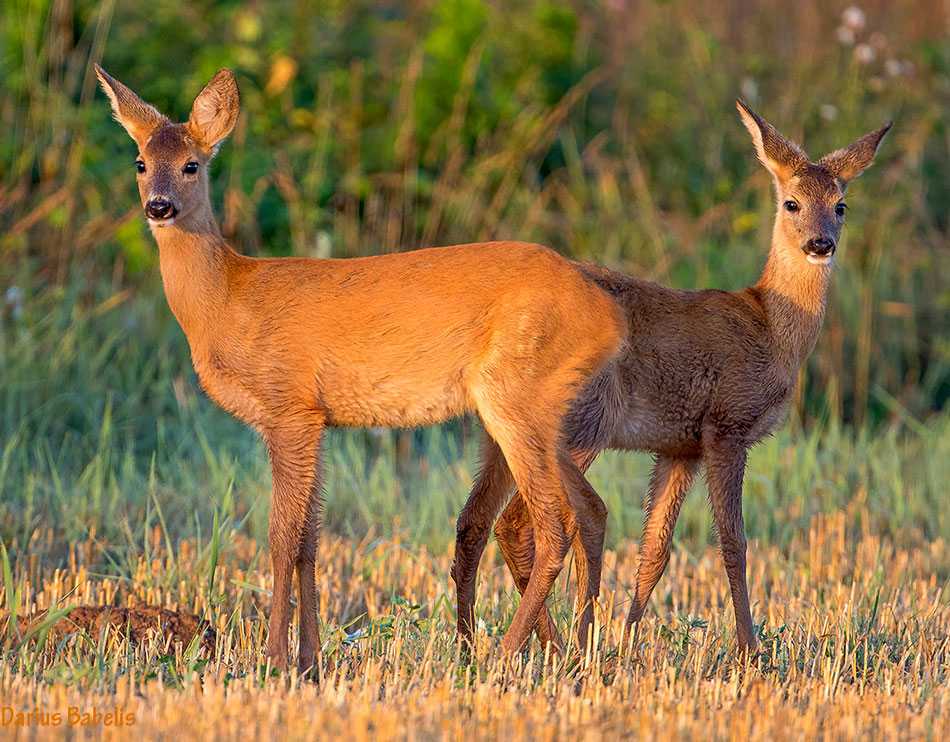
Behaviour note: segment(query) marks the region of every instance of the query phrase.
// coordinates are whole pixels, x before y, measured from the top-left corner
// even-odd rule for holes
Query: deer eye
[[[844,217],[847,209],[847,205],[843,203],[839,203],[835,208],[835,212],[838,217]]]
[[[190,161],[183,166],[182,173],[191,175],[197,173],[199,168],[199,163],[194,161]]]
[[[140,174],[146,172],[146,166],[144,162],[140,158],[134,162],[137,172]]]
[[[783,205],[786,211],[793,213],[798,212],[800,208],[799,204],[793,200],[786,200]]]

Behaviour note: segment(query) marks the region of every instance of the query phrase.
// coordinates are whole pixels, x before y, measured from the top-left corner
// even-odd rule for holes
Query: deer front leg
[[[668,564],[670,558],[673,533],[682,503],[694,479],[698,461],[694,459],[681,459],[659,456],[655,463],[645,503],[644,521],[634,595],[626,625],[631,626],[642,618],[651,595]]]
[[[300,669],[304,672],[313,666],[317,649],[319,645],[315,574],[315,557],[318,529],[319,498],[317,476],[320,438],[323,429],[322,420],[298,421],[292,426],[269,432],[266,437],[272,468],[273,483],[269,535],[274,584],[268,637],[267,654],[276,668],[285,669],[287,665],[291,591],[294,570],[298,574],[300,605]]]
[[[738,645],[741,651],[750,652],[756,648],[756,640],[750,609],[746,575],[746,543],[742,510],[742,489],[746,458],[746,447],[734,442],[717,440],[704,445],[707,482],[723,560],[729,582],[735,615]]]
[[[300,626],[300,639],[298,667],[301,674],[310,673],[315,677],[320,645],[316,580],[316,553],[318,542],[320,523],[320,478],[318,473],[311,494],[310,505],[307,511],[298,557],[295,567],[298,581],[298,618]],[[320,465],[318,457],[316,466],[318,470]]]

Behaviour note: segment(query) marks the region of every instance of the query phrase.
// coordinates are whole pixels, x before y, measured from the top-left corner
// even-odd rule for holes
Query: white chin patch
[[[175,221],[175,217],[172,217],[168,219],[158,220],[148,218],[148,223],[150,227],[158,227],[156,228],[167,227],[173,225]]]
[[[806,258],[809,263],[816,265],[826,265],[832,262],[833,258],[833,255],[821,256],[814,255],[806,253]]]

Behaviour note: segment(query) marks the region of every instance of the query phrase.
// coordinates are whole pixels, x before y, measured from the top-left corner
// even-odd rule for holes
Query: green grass
[[[70,544],[93,537],[109,544],[115,560],[125,561],[140,553],[156,526],[171,544],[192,537],[203,543],[235,531],[266,543],[270,480],[265,452],[256,435],[215,407],[198,388],[182,335],[159,295],[102,294],[92,301],[78,299],[97,283],[76,276],[66,289],[28,294],[18,318],[6,318],[0,362],[0,432],[0,537],[12,552],[62,561]],[[852,532],[885,535],[905,546],[950,536],[950,517],[943,502],[950,475],[950,416],[937,414],[922,422],[896,406],[890,423],[855,429],[830,419],[788,424],[753,450],[746,482],[745,511],[750,537],[784,547],[818,514],[843,511]],[[477,471],[478,424],[457,422],[411,433],[401,454],[399,434],[389,431],[332,431],[325,442],[326,527],[360,541],[369,534],[399,536],[442,552],[452,540],[455,520]],[[610,509],[609,544],[637,536],[651,460],[645,454],[605,453],[592,469],[590,478]],[[715,540],[700,484],[684,508],[677,535],[681,545],[696,554]],[[883,403],[897,404],[881,392]]]

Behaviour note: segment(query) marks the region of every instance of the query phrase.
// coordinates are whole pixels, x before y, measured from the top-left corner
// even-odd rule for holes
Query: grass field
[[[219,632],[213,653],[156,637],[134,646],[114,631],[48,641],[45,650],[9,642],[0,684],[4,706],[62,714],[63,725],[19,730],[24,739],[60,736],[68,723],[70,710],[131,713],[135,725],[72,727],[76,736],[243,738],[254,737],[376,739],[613,738],[620,735],[714,739],[945,739],[950,729],[950,609],[945,593],[949,548],[943,539],[912,550],[849,526],[850,512],[817,517],[790,540],[790,552],[754,544],[750,575],[756,621],[761,623],[762,653],[748,664],[734,659],[728,592],[716,552],[677,550],[636,639],[621,638],[627,583],[635,570],[636,550],[630,544],[606,554],[600,651],[564,664],[531,654],[515,667],[502,664],[496,644],[514,610],[511,583],[491,546],[479,586],[480,645],[474,663],[462,666],[454,641],[450,557],[397,539],[326,537],[319,571],[324,647],[321,684],[267,675],[261,665],[269,575],[254,541],[232,538],[217,556],[214,544],[182,543],[174,554],[166,551],[159,528],[150,533],[130,572],[106,577],[88,568],[106,545],[93,541],[71,545],[68,568],[53,571],[34,559],[12,575],[28,604],[145,603],[178,607],[205,615]],[[564,627],[570,622],[568,597],[561,591],[551,601]]]

